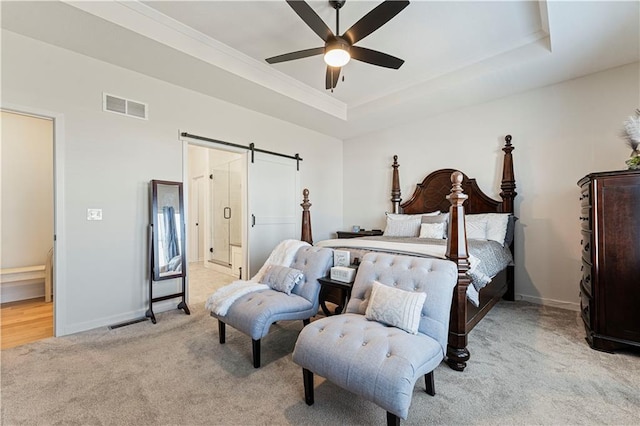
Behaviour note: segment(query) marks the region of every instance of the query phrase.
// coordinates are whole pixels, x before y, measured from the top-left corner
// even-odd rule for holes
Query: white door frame
[[[64,162],[65,130],[63,114],[42,109],[1,102],[0,109],[10,112],[29,115],[39,118],[51,119],[53,123],[53,131],[54,209],[54,249],[53,270],[54,274],[53,285],[53,306],[54,336],[61,336],[67,334],[66,318],[64,314],[66,310],[66,270],[67,265],[65,216],[64,211],[65,203],[64,188]]]

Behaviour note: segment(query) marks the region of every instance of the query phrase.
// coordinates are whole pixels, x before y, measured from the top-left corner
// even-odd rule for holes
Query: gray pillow
[[[503,246],[505,247],[509,247],[512,243],[514,238],[515,222],[518,219],[513,215],[509,215],[505,237],[505,238]]]
[[[267,270],[261,281],[262,283],[267,285],[274,290],[286,293],[286,294],[290,295],[292,290],[295,286],[303,277],[303,272],[297,269],[276,265],[272,265]]]

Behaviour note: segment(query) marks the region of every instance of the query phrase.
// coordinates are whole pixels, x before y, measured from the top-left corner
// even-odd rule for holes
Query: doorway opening
[[[2,349],[54,336],[53,298],[54,278],[54,123],[52,118],[20,113],[2,109],[2,134],[0,141],[2,152],[2,209],[1,213],[2,229],[1,243],[4,248],[0,261],[0,293],[2,324]]]
[[[227,151],[189,143],[188,148],[187,174],[189,183],[188,190],[187,228],[189,243],[189,303],[198,303],[203,301],[218,288],[240,278],[244,262],[242,224],[243,225],[245,192],[243,181],[244,167],[246,160],[246,154]]]

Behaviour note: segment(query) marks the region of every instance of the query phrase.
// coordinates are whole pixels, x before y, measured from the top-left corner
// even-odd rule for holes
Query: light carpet
[[[1,419],[3,425],[219,425],[268,425],[385,424],[385,411],[316,376],[315,404],[310,407],[305,404],[301,369],[291,361],[291,353],[302,322],[276,324],[262,343],[262,369],[253,369],[251,361],[251,338],[227,327],[227,344],[219,345],[216,322],[199,303],[193,306],[191,317],[177,310],[158,314],[158,323],[143,322],[114,330],[100,329],[61,338],[52,338],[2,352],[1,381],[2,400]],[[577,313],[520,302],[500,302],[471,333],[469,341],[471,360],[465,372],[455,372],[443,364],[435,372],[436,397],[424,393],[424,380],[418,380],[406,425],[445,424],[450,425],[483,424],[519,425],[538,424],[558,425],[587,424],[640,425],[640,355],[636,352],[609,354],[591,350],[584,340],[584,331]]]

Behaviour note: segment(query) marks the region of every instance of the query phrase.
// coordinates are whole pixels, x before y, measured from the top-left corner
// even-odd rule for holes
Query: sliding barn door
[[[296,160],[256,152],[252,163],[250,152],[248,156],[248,239],[249,245],[248,256],[249,274],[243,273],[243,279],[250,279],[258,271],[276,245],[284,239],[300,239],[301,194]]]

